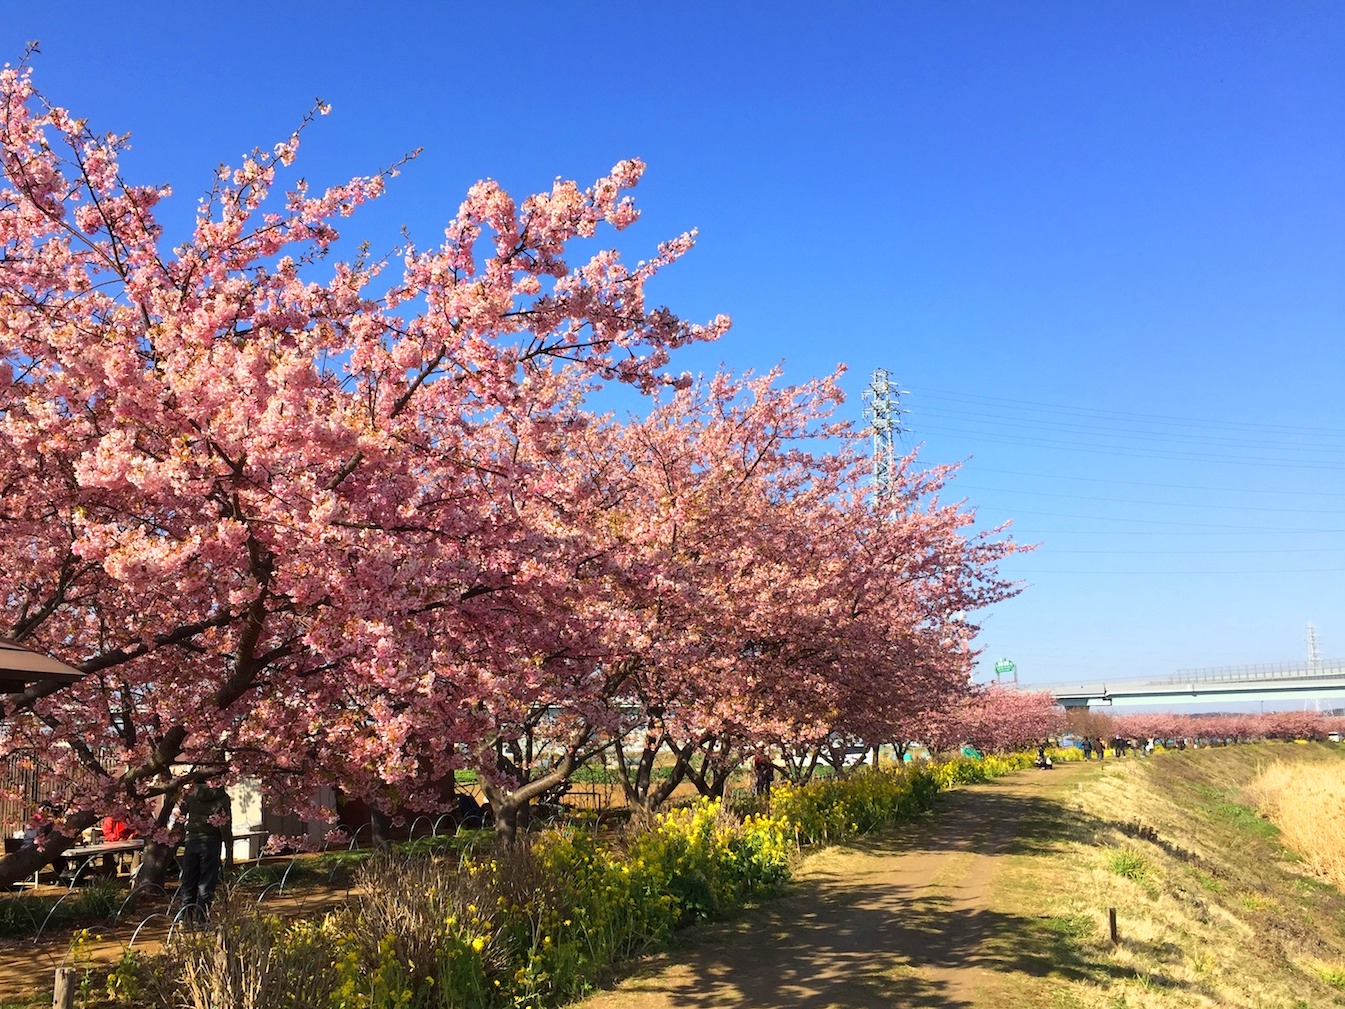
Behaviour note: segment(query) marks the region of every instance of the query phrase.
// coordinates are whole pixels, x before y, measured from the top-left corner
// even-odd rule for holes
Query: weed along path
[[[63,966],[106,967],[114,965],[128,948],[152,953],[161,947],[170,927],[166,915],[142,912],[129,914],[119,922],[90,922],[87,933],[74,949],[75,934],[81,930],[66,924],[47,929],[36,941],[31,938],[0,939],[0,1009],[8,1009],[7,999],[51,992],[56,969]],[[344,888],[290,893],[269,897],[260,909],[284,917],[316,915],[343,904],[348,893]]]
[[[988,785],[968,787],[946,795],[935,815],[900,832],[825,850],[808,857],[785,895],[731,921],[699,928],[677,950],[656,957],[614,988],[581,1004],[582,1009],[873,1009],[897,1006],[925,1009],[1004,1009],[1026,993],[1049,995],[1051,973],[1071,968],[1054,953],[1059,938],[1046,919],[996,911],[994,897],[1010,857],[1046,848],[1068,814],[1060,797],[1098,767],[1072,762],[1049,772],[1023,771]]]

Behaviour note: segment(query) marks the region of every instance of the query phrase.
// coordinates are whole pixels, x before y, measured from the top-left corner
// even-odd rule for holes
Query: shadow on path
[[[692,1009],[860,1009],[897,1006],[919,1009],[960,1009],[996,1005],[994,990],[1010,974],[1074,982],[1133,976],[1133,972],[1081,951],[1076,924],[1065,918],[1006,915],[990,906],[993,884],[1006,856],[1048,854],[1063,842],[1111,824],[1084,821],[1054,796],[1061,790],[1025,773],[992,785],[949,793],[936,813],[901,830],[823,853],[811,862],[807,874],[784,897],[731,922],[704,928],[686,948],[629,977],[619,988],[585,1003],[589,1009],[626,1007]],[[1050,772],[1059,785],[1086,769]]]

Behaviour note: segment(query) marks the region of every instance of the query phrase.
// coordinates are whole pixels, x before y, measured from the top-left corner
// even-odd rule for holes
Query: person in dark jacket
[[[187,920],[203,921],[213,900],[220,873],[222,846],[231,835],[231,803],[225,788],[202,782],[196,785],[183,800],[181,812],[184,823],[183,843],[184,849],[179,888]]]

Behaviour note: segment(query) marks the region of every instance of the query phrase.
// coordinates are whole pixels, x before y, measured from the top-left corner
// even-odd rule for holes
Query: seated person
[[[24,830],[24,847],[45,849],[51,836],[55,831],[56,825],[63,811],[51,801],[42,802]],[[51,859],[51,868],[58,876],[66,871],[69,861],[62,855],[58,855]]]
[[[133,839],[136,835],[125,822],[114,816],[110,815],[105,817],[102,822],[102,837],[105,842],[112,842]]]

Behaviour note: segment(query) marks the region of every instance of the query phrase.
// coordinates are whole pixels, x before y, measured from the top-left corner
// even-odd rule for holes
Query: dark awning
[[[0,693],[14,693],[23,691],[31,684],[41,682],[74,682],[84,675],[77,670],[44,654],[29,649],[7,638],[0,637]]]

